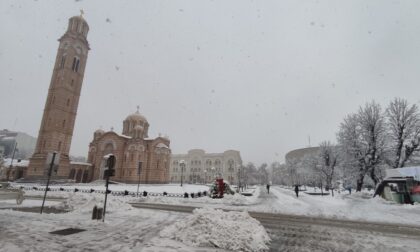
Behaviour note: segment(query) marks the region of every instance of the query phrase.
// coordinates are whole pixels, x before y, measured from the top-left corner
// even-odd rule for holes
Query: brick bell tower
[[[27,179],[41,179],[46,177],[47,173],[46,161],[48,153],[57,152],[60,154],[58,173],[53,177],[58,178],[67,178],[69,173],[70,167],[69,153],[79,101],[88,54],[90,48],[87,39],[87,34],[89,30],[89,26],[82,16],[83,15],[71,17],[69,20],[67,31],[58,41],[60,42],[51,79],[40,128],[35,151],[30,161],[26,176]]]

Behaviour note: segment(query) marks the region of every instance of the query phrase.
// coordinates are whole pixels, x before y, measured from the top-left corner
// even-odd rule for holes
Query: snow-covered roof
[[[387,169],[386,172],[386,178],[408,177],[413,177],[415,180],[420,181],[420,166],[416,166],[418,167],[408,167],[393,169]]]
[[[79,165],[83,165],[92,166],[92,164],[90,163],[84,162],[70,161],[70,164]]]
[[[162,143],[160,143],[155,146],[158,148],[170,148],[168,146]]]
[[[29,160],[22,160],[19,162],[18,163],[18,159],[13,159],[13,164],[12,162],[13,167],[27,167],[29,164]],[[12,159],[11,158],[8,158],[4,159],[3,167],[4,166],[9,167],[11,163]]]

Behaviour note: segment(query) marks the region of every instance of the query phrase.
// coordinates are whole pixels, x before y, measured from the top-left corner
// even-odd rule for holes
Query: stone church
[[[103,157],[108,154],[114,154],[116,158],[115,169],[115,176],[110,179],[114,181],[128,183],[137,183],[140,179],[140,183],[152,183],[156,184],[169,182],[169,170],[171,154],[169,138],[164,137],[148,138],[148,134],[149,124],[146,118],[137,111],[127,117],[123,122],[123,130],[121,135],[112,130],[107,132],[99,129],[94,132],[93,139],[89,146],[88,163],[92,163],[93,173],[90,180],[99,180],[104,179],[104,173],[106,161]],[[138,172],[140,166],[140,174]]]

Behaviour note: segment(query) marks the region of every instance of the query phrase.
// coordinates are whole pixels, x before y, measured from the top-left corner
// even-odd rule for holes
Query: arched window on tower
[[[62,125],[63,128],[65,128],[66,120],[63,120]]]
[[[72,65],[72,71],[74,72],[78,72],[80,60],[78,57],[74,57]]]
[[[61,141],[59,141],[58,146],[58,151],[62,150],[61,149]]]
[[[66,55],[64,54],[61,59],[60,65],[60,69],[64,68],[65,65]]]
[[[67,101],[66,105],[69,106],[70,104],[70,98],[68,98]]]

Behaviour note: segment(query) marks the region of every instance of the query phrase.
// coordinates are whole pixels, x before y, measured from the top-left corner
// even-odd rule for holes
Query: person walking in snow
[[[267,191],[268,195],[269,194],[270,184],[268,184],[266,185]]]
[[[296,197],[298,197],[299,191],[299,186],[297,185],[295,185],[295,189],[294,190],[296,194]]]

